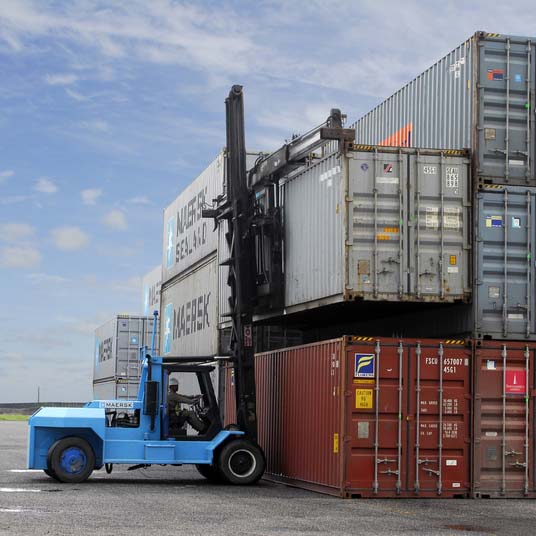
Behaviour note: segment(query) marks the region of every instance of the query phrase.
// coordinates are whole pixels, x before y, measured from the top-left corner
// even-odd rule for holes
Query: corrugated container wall
[[[473,477],[473,496],[478,497],[519,498],[536,496],[535,467],[535,433],[534,426],[536,345],[531,343],[504,341],[477,341],[475,349],[474,385]]]
[[[138,396],[139,385],[139,381],[127,381],[119,379],[110,380],[93,383],[93,400],[136,400]]]
[[[202,218],[202,209],[212,205],[215,198],[223,194],[225,161],[222,151],[213,162],[190,184],[185,188],[172,204],[167,207],[164,212],[162,281],[164,284],[199,261],[205,258],[217,249],[217,232],[213,231],[214,225],[210,220]]]
[[[197,266],[189,272],[176,277],[162,286],[161,303],[161,350],[163,356],[171,355],[176,356],[204,356],[217,355],[219,351],[218,308],[218,266],[217,257],[213,256],[206,263]]]
[[[472,348],[433,340],[373,339],[362,337],[349,337],[257,355],[255,360],[259,441],[267,457],[266,478],[313,490],[346,497],[442,497],[467,496],[470,492],[470,466],[469,462],[471,419],[470,388]],[[229,390],[233,388],[228,373],[226,383]],[[225,422],[231,422],[233,410]]]
[[[470,174],[468,157],[432,151],[370,147],[366,149],[357,147],[343,156],[333,155],[321,160],[289,180],[281,187],[284,211],[285,269],[285,307],[291,312],[326,304],[358,299],[377,301],[402,301],[447,303],[470,300],[471,295]]]
[[[171,279],[212,254],[218,249],[218,233],[213,221],[202,217],[202,209],[214,206],[216,198],[225,196],[225,156],[223,150],[212,163],[190,184],[183,191],[164,211],[162,282],[166,283]],[[252,167],[258,157],[258,153],[248,153],[246,161],[248,169]]]
[[[535,156],[534,108],[535,104],[535,46],[536,38],[507,36],[478,32],[352,125],[356,130],[356,143],[447,149],[471,148],[474,155],[474,180],[487,183],[536,185],[536,178],[534,170]]]
[[[162,281],[162,266],[159,265],[145,275],[142,279],[142,294],[143,314],[146,316],[152,315],[154,311],[160,311],[160,297]]]
[[[141,316],[119,315],[95,330],[94,381],[101,381],[109,379],[139,380],[141,368],[139,357],[139,347],[146,346],[151,348],[154,319],[152,316]],[[158,355],[159,351],[158,343],[159,335],[157,330],[155,354]]]

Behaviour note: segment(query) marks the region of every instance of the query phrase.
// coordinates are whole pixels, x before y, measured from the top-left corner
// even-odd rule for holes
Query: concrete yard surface
[[[200,476],[193,467],[157,467],[127,472],[127,466],[116,466],[110,476],[103,470],[94,473],[87,483],[73,485],[61,484],[49,478],[41,471],[26,471],[27,422],[0,422],[0,535],[115,535],[187,535],[191,536],[246,535],[395,535],[415,534],[428,535],[533,535],[536,518],[536,502],[531,500],[395,500],[340,499],[262,481],[259,485],[252,487],[238,487],[211,484]]]

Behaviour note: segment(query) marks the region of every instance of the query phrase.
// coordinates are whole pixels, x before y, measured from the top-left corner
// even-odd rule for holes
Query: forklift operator
[[[169,388],[167,398],[170,430],[171,434],[183,428],[184,424],[188,423],[200,434],[205,428],[205,424],[199,418],[194,411],[186,409],[181,409],[181,404],[192,405],[203,396],[202,395],[194,396],[188,396],[178,393],[179,381],[175,378],[169,379]]]

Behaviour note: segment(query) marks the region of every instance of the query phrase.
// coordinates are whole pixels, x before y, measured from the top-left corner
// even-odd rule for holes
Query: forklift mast
[[[251,170],[247,173],[243,97],[242,86],[234,85],[226,101],[226,176],[225,195],[215,200],[216,208],[203,210],[203,216],[215,219],[216,225],[226,225],[225,239],[229,247],[230,257],[219,263],[229,267],[228,285],[231,289],[229,302],[232,325],[229,349],[235,370],[236,412],[238,425],[253,441],[257,439],[256,401],[254,364],[253,315],[261,303],[275,308],[282,306],[283,290],[283,258],[281,209],[278,196],[280,179],[308,163],[314,150],[325,144],[327,140],[336,140],[344,147],[355,139],[355,130],[342,128],[343,117],[339,109],[333,109],[326,122],[303,135],[295,137],[272,154],[260,156]]]

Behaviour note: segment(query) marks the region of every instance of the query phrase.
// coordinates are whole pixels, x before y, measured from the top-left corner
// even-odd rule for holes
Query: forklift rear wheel
[[[215,483],[222,482],[223,480],[222,476],[218,470],[214,465],[206,464],[196,464],[196,468],[201,475],[208,480]]]
[[[89,477],[93,470],[95,465],[95,457],[92,448],[84,439],[77,437],[67,437],[56,442],[51,448],[48,456],[50,469],[56,476],[59,481],[67,483],[77,483],[85,481]]]
[[[259,447],[250,441],[242,439],[238,439],[230,442],[221,449],[219,456],[219,467],[221,475],[231,484],[244,485],[255,484],[262,476],[265,469],[265,460],[264,455]]]

